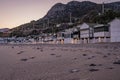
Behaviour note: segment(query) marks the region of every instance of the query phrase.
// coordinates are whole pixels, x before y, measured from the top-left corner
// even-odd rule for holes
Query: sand
[[[119,62],[120,58],[120,43],[103,43],[99,44],[82,44],[74,45],[70,44],[62,45],[57,44],[53,45],[48,44],[26,45],[19,45],[1,44],[0,47],[0,80],[120,80],[120,66]]]

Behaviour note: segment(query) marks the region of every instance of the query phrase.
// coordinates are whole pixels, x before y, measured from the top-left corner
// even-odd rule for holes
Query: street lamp
[[[102,14],[104,14],[105,10],[105,3],[109,2],[107,1],[112,1],[110,0],[104,0],[102,3]]]

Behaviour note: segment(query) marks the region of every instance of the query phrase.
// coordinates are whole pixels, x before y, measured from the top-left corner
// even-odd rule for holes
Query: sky
[[[49,9],[55,4],[61,2],[59,3],[63,3],[65,4],[70,1],[73,1],[71,0],[0,0],[0,28],[12,28],[18,26],[22,24],[27,23],[33,20],[37,20],[41,18],[45,15],[46,15]],[[98,3],[102,3],[104,1],[107,3],[107,2],[120,1],[120,0],[106,0],[108,1],[104,0],[91,0],[90,1]],[[74,0],[77,1],[84,1],[82,0]],[[87,1],[89,0],[85,0]]]

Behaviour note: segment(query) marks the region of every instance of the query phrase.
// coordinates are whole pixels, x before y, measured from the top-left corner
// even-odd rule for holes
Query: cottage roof
[[[110,24],[115,21],[120,21],[120,18],[116,18],[114,19],[107,24]]]
[[[85,23],[90,26],[88,27],[92,27],[92,28],[97,25],[100,25],[97,23]]]
[[[104,26],[108,27],[110,25],[106,24],[97,24],[99,25],[95,25],[94,28],[99,27],[103,27]]]

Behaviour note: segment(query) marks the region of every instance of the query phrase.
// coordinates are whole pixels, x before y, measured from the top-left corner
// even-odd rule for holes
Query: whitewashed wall
[[[110,37],[110,33],[108,32],[96,32],[95,34],[94,32],[94,37]]]
[[[81,38],[88,38],[89,36],[89,25],[88,25],[85,23],[83,23],[80,28],[81,29],[80,34]],[[86,30],[85,31],[85,29],[86,29]]]
[[[69,43],[73,43],[73,38],[64,38],[64,42],[65,44]]]
[[[109,23],[110,25],[111,38],[111,42],[120,42],[120,19],[116,19]]]

